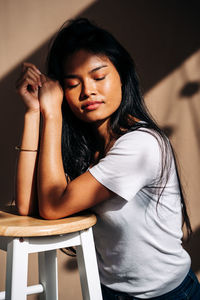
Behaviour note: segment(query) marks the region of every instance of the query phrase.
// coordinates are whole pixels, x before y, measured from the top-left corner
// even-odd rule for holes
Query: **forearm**
[[[61,148],[62,121],[62,116],[60,111],[57,115],[45,117],[44,119],[41,140],[39,157],[38,168],[38,173],[37,177],[38,183],[38,198],[40,214],[44,217],[46,213],[50,214],[53,210],[56,202],[58,202],[61,198],[66,188],[67,184],[63,166]]]
[[[39,152],[20,151],[18,161],[17,167],[16,182],[16,205],[20,214],[25,215],[29,215],[35,213],[37,208],[37,190],[36,183],[37,153]],[[21,144],[21,149],[34,150],[38,149],[39,134],[40,112],[39,111],[35,112],[26,112],[24,116],[24,125]]]

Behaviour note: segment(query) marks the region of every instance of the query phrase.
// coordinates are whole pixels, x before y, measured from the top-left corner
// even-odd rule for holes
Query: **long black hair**
[[[140,88],[138,77],[133,60],[124,47],[107,31],[90,22],[87,18],[75,19],[64,24],[52,42],[47,61],[47,72],[50,77],[59,81],[63,87],[63,62],[71,55],[77,51],[84,50],[99,55],[105,55],[112,62],[119,74],[122,85],[122,100],[118,109],[114,112],[109,121],[108,130],[110,134],[110,141],[117,138],[130,131],[139,130],[147,128],[151,129],[150,133],[156,137],[159,143],[162,153],[162,164],[160,178],[156,184],[159,189],[158,202],[167,182],[172,161],[173,151],[169,151],[170,144],[167,138],[150,115],[145,105]],[[70,179],[73,179],[85,172],[94,161],[94,154],[97,149],[97,145],[94,134],[92,132],[89,124],[78,119],[72,112],[66,101],[63,101],[62,107],[63,119],[62,142],[62,151],[64,168]],[[186,225],[188,234],[190,237],[192,230],[187,212],[179,177],[178,178],[182,205],[183,221]],[[100,155],[99,159],[106,154],[104,150]]]

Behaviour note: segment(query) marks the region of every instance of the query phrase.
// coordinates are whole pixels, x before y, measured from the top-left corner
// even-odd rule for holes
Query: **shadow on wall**
[[[179,96],[179,101],[185,100],[189,101],[193,98],[192,97],[197,95],[200,91],[200,81],[190,81],[185,84],[179,92],[178,98]],[[192,116],[194,124],[196,137],[196,140],[200,148],[200,142],[199,138],[200,134],[200,128],[199,113],[196,109],[191,103],[188,107]],[[162,129],[169,138],[173,135],[175,134],[176,129],[175,127],[166,125],[168,126],[164,126]]]
[[[1,163],[1,173],[1,206],[5,203],[11,203],[13,199],[14,195],[14,177],[16,166],[16,155],[15,146],[19,144],[20,140],[20,136],[22,131],[23,120],[23,116],[24,110],[22,102],[17,94],[15,90],[15,82],[20,72],[21,66],[19,66],[14,69],[5,77],[1,80],[0,85],[1,104],[0,117],[1,143],[0,151]],[[45,55],[47,50],[47,45],[44,45],[39,49],[25,60],[34,63],[43,70],[44,60]]]
[[[200,4],[198,1],[162,1],[128,0],[124,1],[116,0],[100,0],[81,13],[80,17],[87,17],[93,20],[98,24],[112,32],[132,55],[136,62],[139,73],[142,80],[142,86],[145,93],[168,74],[175,69],[190,55],[200,48],[199,30],[200,26],[200,20],[199,16]],[[16,160],[16,154],[14,150],[15,145],[19,143],[23,120],[23,110],[18,97],[15,92],[15,81],[19,74],[20,66],[18,66],[2,79],[0,84],[1,104],[1,115],[0,119],[1,137],[1,201],[6,204],[12,200],[14,192],[13,186]],[[44,60],[47,50],[47,42],[25,59],[35,64],[42,70],[44,70]],[[190,82],[181,89],[180,97],[189,97],[199,89],[199,82]],[[173,134],[173,128],[165,128],[168,135]]]
[[[180,97],[180,101],[185,99],[189,101],[194,96],[200,92],[200,81],[191,81],[187,83],[186,83],[180,91],[179,95]],[[191,117],[192,115],[195,131],[195,135],[197,143],[200,150],[200,138],[199,140],[200,132],[200,123],[199,112],[194,105],[193,106],[191,102],[190,104],[188,107],[188,108],[190,111]]]

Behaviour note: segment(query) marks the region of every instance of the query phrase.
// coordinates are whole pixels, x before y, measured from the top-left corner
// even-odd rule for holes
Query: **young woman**
[[[96,213],[98,221],[94,229],[94,235],[104,300],[125,299],[200,299],[200,287],[195,275],[190,269],[191,262],[189,256],[182,246],[182,216],[190,234],[191,229],[179,181],[172,150],[168,140],[149,115],[146,109],[141,95],[137,76],[132,59],[125,49],[119,44],[111,34],[84,19],[79,19],[69,23],[62,28],[53,41],[48,58],[48,77],[42,74],[34,64],[24,62],[22,73],[17,83],[17,89],[26,107],[22,140],[19,153],[16,187],[16,204],[21,215],[30,215],[39,211],[40,216],[46,219],[55,219],[62,218],[89,208]],[[40,113],[42,117],[42,132],[39,139]]]

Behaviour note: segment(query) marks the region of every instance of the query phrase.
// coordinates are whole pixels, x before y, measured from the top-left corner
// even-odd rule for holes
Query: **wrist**
[[[36,109],[37,110],[31,109],[27,109],[25,112],[25,117],[32,118],[36,118],[36,119],[40,118],[40,110]]]
[[[42,114],[43,120],[47,120],[46,121],[50,120],[54,120],[60,122],[58,121],[62,121],[62,114],[61,110],[53,112],[48,111],[50,112],[44,112],[43,110]]]
[[[24,116],[24,125],[23,130],[21,143],[20,148],[25,149],[33,150],[37,150],[38,148],[39,137],[40,117],[40,112],[32,111],[26,111],[26,112]]]

